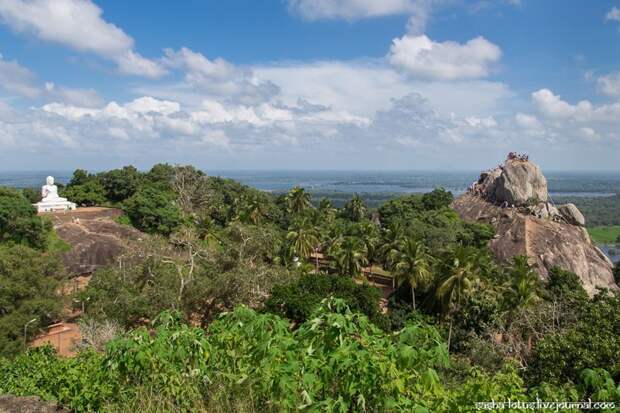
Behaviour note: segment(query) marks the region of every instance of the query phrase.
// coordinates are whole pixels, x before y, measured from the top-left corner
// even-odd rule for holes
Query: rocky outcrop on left
[[[143,238],[144,234],[132,227],[116,222],[116,218],[123,214],[121,210],[109,208],[79,208],[75,211],[51,214],[57,236],[71,246],[70,250],[63,254],[63,260],[70,275],[74,276],[92,273],[97,269],[114,263],[117,257],[123,253],[132,242],[136,242]]]

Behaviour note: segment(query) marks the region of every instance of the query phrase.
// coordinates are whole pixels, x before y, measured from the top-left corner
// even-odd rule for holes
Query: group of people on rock
[[[515,160],[524,161],[529,161],[529,155],[525,154],[519,154],[515,152],[510,152],[507,156],[507,160]]]

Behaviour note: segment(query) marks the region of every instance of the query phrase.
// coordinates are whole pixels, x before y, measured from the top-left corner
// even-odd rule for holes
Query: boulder
[[[585,227],[586,222],[584,216],[574,204],[568,203],[569,204],[560,205],[558,208],[559,212],[564,219],[570,224]]]
[[[538,202],[546,202],[548,198],[547,182],[539,167],[535,164],[529,161],[525,161],[516,159],[506,161],[500,174],[494,182],[493,189],[493,197],[496,202],[505,202],[509,205],[520,206],[526,205],[534,200]]]
[[[561,216],[558,210],[554,205],[549,202],[541,202],[537,204],[528,208],[528,211],[534,216],[543,219],[557,220]]]
[[[590,296],[595,295],[599,287],[614,290],[618,289],[613,277],[613,264],[601,250],[591,242],[589,235],[584,227],[535,216],[530,213],[520,212],[524,209],[510,208],[503,208],[473,193],[467,193],[453,201],[452,208],[466,221],[489,223],[495,228],[496,234],[489,245],[498,262],[508,263],[515,256],[521,255],[529,257],[531,263],[537,270],[542,280],[546,280],[550,269],[556,266],[575,273],[580,279],[584,288]]]

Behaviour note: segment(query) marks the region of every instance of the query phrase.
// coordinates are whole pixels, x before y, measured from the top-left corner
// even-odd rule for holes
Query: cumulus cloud
[[[28,97],[36,97],[39,93],[38,87],[36,86],[35,81],[36,77],[30,70],[22,66],[16,61],[6,61],[0,53],[0,87],[9,92]]]
[[[606,13],[605,18],[606,21],[620,21],[620,9],[619,9],[615,6]]]
[[[602,76],[597,79],[597,85],[599,90],[603,93],[610,96],[620,96],[620,72],[613,72],[606,75]]]
[[[17,32],[31,33],[42,40],[62,44],[78,51],[91,52],[117,63],[119,70],[124,73],[152,77],[157,77],[162,75],[166,72],[156,63],[141,56],[133,50],[134,41],[123,30],[111,23],[105,21],[102,17],[102,10],[89,0],[3,0],[0,4],[0,20]]]
[[[279,89],[274,83],[261,80],[253,74],[251,70],[244,69],[230,63],[221,58],[217,58],[212,60],[199,53],[186,48],[178,50],[166,49],[163,62],[168,67],[185,71],[185,81],[193,88],[198,89],[203,93],[247,104],[254,104],[267,101],[279,93]]]
[[[289,10],[293,13],[309,20],[328,19],[342,19],[351,20],[375,17],[404,14],[409,14],[413,15],[420,14],[427,15],[431,0],[383,0],[379,1],[373,0],[288,0]]]
[[[543,126],[536,116],[532,115],[526,114],[520,112],[515,115],[515,120],[518,126],[527,129],[539,129]]]
[[[620,125],[620,102],[616,102],[609,104],[594,105],[588,100],[581,100],[576,104],[572,104],[562,99],[560,95],[556,95],[550,89],[542,89],[533,93],[532,96],[534,103],[540,112],[551,119],[562,119],[577,122],[605,122]]]
[[[48,82],[43,85],[39,84],[37,77],[32,71],[21,65],[16,60],[6,61],[0,53],[0,88],[7,92],[16,94],[17,96],[34,99],[59,100],[63,102],[86,106],[97,106],[102,104],[102,100],[94,89],[80,89],[57,86],[52,82]]]
[[[422,78],[448,80],[480,78],[488,76],[491,70],[491,65],[499,61],[501,54],[501,48],[480,36],[470,40],[463,44],[451,41],[441,42],[434,41],[425,35],[414,36],[406,35],[393,40],[388,57],[391,64],[412,76]]]

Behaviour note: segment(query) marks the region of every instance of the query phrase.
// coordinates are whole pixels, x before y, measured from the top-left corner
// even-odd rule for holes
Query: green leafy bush
[[[56,290],[59,285],[58,279],[63,275],[62,263],[55,256],[41,253],[25,246],[17,245],[13,246],[0,246],[0,355],[13,355],[22,350],[25,327],[28,323],[26,334],[31,337],[42,327],[52,323],[60,313],[62,304],[56,295]]]
[[[176,198],[174,193],[162,190],[153,186],[146,186],[141,188],[131,197],[125,201],[123,208],[133,225],[137,228],[146,232],[168,235],[172,232],[180,225],[182,220],[181,213],[175,202]]]
[[[39,217],[36,210],[26,198],[19,191],[12,189],[0,187],[0,243],[4,243],[8,242],[12,243],[23,244],[39,249],[45,249],[52,226],[50,222]]]
[[[378,303],[381,296],[381,290],[368,285],[360,285],[348,277],[319,274],[302,275],[298,281],[285,285],[275,286],[271,293],[271,297],[266,302],[265,309],[270,312],[284,316],[297,323],[301,323],[307,320],[315,309],[325,297],[334,297],[344,300],[352,311],[359,312],[366,315],[371,320],[380,326],[386,327],[388,321],[381,313]]]

